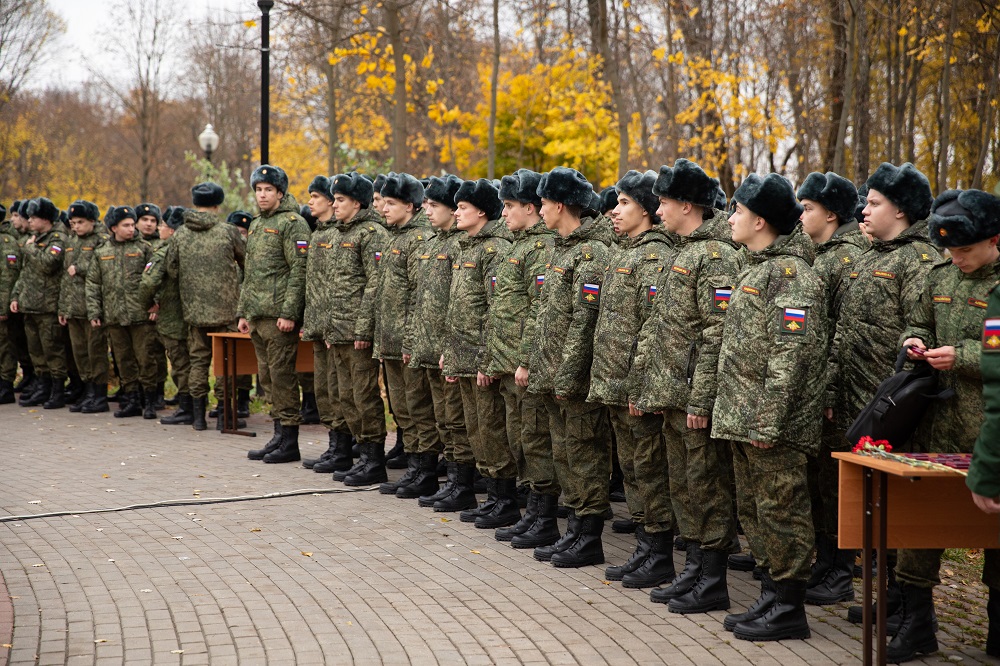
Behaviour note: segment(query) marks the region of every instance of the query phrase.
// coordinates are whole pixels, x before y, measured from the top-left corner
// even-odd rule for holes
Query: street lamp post
[[[269,87],[270,83],[269,66],[269,13],[274,4],[274,0],[258,0],[257,4],[262,13],[261,22],[261,50],[262,60],[261,83],[261,134],[260,138],[261,146],[261,164],[269,164]]]
[[[215,131],[211,124],[207,124],[198,138],[199,144],[204,152],[207,161],[211,163],[212,155],[218,147],[219,143],[219,136]]]

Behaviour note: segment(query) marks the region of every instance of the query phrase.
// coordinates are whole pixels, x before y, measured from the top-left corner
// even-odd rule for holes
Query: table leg
[[[877,589],[878,599],[876,632],[877,650],[877,666],[885,666],[886,662],[887,614],[887,606],[885,602],[887,594],[887,490],[889,481],[887,472],[879,471],[879,531],[877,547]]]
[[[237,357],[237,341],[223,337],[223,399],[220,408],[220,415],[223,425],[222,433],[253,437],[256,437],[256,433],[238,429],[238,416],[237,412],[238,406],[237,377],[238,368]]]
[[[872,666],[872,637],[873,621],[871,609],[873,601],[872,596],[872,580],[871,563],[873,532],[873,470],[867,467],[863,468],[863,546],[862,551],[863,593],[862,603],[863,659],[864,666]],[[885,604],[879,604],[882,609]]]

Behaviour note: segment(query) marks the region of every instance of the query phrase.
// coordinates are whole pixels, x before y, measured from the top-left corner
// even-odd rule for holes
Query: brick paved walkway
[[[647,594],[602,581],[603,566],[567,571],[534,561],[528,551],[516,551],[449,514],[435,514],[408,501],[362,492],[37,519],[0,524],[0,567],[8,592],[0,585],[0,659],[11,664],[259,664],[433,664],[776,664],[854,664],[860,653],[860,630],[844,620],[845,606],[809,609],[813,637],[809,641],[757,644],[736,640],[720,626],[724,612],[682,617],[648,601]],[[0,452],[4,471],[0,515],[19,515],[66,510],[78,511],[169,499],[225,497],[337,486],[330,478],[292,465],[266,465],[245,460],[245,450],[264,441],[144,422],[4,406],[0,408]],[[985,662],[976,627],[941,616],[942,653],[922,663]],[[759,586],[745,573],[730,574],[734,608],[742,609],[755,597]],[[609,562],[621,562],[632,549],[631,538],[607,532],[605,544]],[[970,585],[968,613],[985,613],[980,591]],[[303,442],[326,437],[317,426],[302,429]],[[325,445],[304,444],[304,453],[316,456]],[[255,415],[250,425],[261,430],[267,421]]]

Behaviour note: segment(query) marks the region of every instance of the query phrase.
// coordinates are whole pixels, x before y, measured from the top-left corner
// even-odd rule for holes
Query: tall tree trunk
[[[493,20],[493,57],[491,77],[490,106],[488,133],[488,173],[487,177],[491,180],[495,178],[495,166],[496,154],[495,133],[497,113],[497,95],[500,61],[500,53],[499,0],[493,0],[492,6]]]
[[[405,172],[407,163],[406,156],[406,141],[407,137],[406,126],[406,105],[407,101],[406,88],[406,64],[403,56],[404,44],[401,32],[400,7],[394,2],[384,2],[386,21],[386,33],[393,50],[394,76],[395,89],[394,94],[391,150],[392,154],[392,169],[398,172]]]
[[[336,92],[338,87],[337,74],[337,66],[326,60],[323,69],[326,81],[327,125],[328,161],[327,169],[329,175],[338,174],[337,156],[339,152],[339,140],[337,118],[337,107]]]
[[[591,50],[602,57],[602,72],[611,87],[612,100],[617,121],[619,144],[618,177],[622,177],[628,169],[629,132],[628,124],[629,116],[626,108],[617,60],[613,58],[609,46],[607,0],[587,0],[588,11],[591,33]]]
[[[998,36],[992,60],[988,69],[990,73],[987,91],[981,98],[980,111],[979,139],[978,154],[972,179],[970,184],[970,188],[981,189],[985,164],[991,147],[994,130],[994,111],[991,102],[997,98],[998,90],[998,79],[1000,79],[1000,38]]]
[[[830,121],[823,160],[825,170],[834,170],[842,119],[846,112],[845,102],[848,77],[848,36],[844,6],[844,0],[827,0],[832,34],[832,43],[830,85]]]
[[[867,0],[859,0],[857,7],[857,42],[860,55],[857,71],[857,82],[853,116],[854,120],[853,136],[854,178],[855,182],[864,183],[870,175],[870,140],[871,116],[870,107],[871,63]]]
[[[836,173],[841,174],[846,173],[845,154],[845,147],[848,123],[850,115],[848,110],[851,106],[854,93],[856,77],[855,70],[857,55],[857,12],[852,0],[849,0],[850,8],[850,13],[847,43],[847,60],[845,69],[844,98],[837,128],[837,132],[832,170]]]
[[[940,106],[941,112],[938,119],[940,141],[936,174],[936,192],[940,193],[946,190],[948,164],[948,156],[950,145],[951,100],[951,79],[952,67],[951,62],[954,45],[954,35],[956,28],[958,1],[952,0],[947,34],[945,38],[943,72],[940,84]]]

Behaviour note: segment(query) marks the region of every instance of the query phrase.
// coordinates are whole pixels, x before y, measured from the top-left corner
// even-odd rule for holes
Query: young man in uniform
[[[477,528],[490,529],[512,525],[520,519],[516,488],[516,467],[507,439],[506,410],[499,383],[485,373],[487,362],[486,338],[488,317],[499,267],[510,247],[510,234],[501,219],[502,206],[496,188],[486,179],[464,182],[455,195],[457,227],[468,235],[459,242],[461,250],[455,265],[451,286],[447,319],[447,332],[440,366],[447,380],[460,386],[471,454],[480,473],[487,482],[487,499],[477,507],[461,512],[460,519],[464,522],[474,522]],[[456,493],[464,492],[461,487],[456,487]]]
[[[22,206],[22,213],[28,218],[31,234],[24,242],[22,268],[11,293],[10,312],[24,314],[24,324],[29,350],[34,368],[39,377],[30,396],[23,394],[19,403],[22,407],[43,405],[46,410],[65,407],[64,386],[67,375],[67,367],[63,332],[58,320],[58,304],[66,239],[64,234],[54,228],[60,212],[51,201],[45,198],[37,198]]]
[[[295,367],[299,339],[298,330],[303,316],[305,297],[305,276],[310,234],[308,226],[298,212],[298,204],[289,192],[287,174],[277,166],[261,165],[251,174],[251,183],[260,213],[251,223],[246,249],[245,274],[237,311],[239,332],[250,334],[260,366],[266,364],[269,381],[264,387],[271,400],[275,435],[262,449],[248,451],[248,459],[270,463],[286,463],[300,460],[298,437],[301,420],[299,390]]]
[[[761,596],[746,613],[727,616],[724,624],[738,639],[759,641],[809,638],[810,632],[803,603],[815,537],[808,494],[806,460],[819,450],[827,339],[827,318],[824,281],[810,268],[815,253],[810,238],[803,233],[799,221],[802,211],[789,182],[777,173],[763,178],[751,173],[734,194],[736,209],[730,219],[733,241],[747,245],[747,264],[732,289],[719,355],[718,384],[711,434],[714,438],[731,440],[741,522],[763,572]]]
[[[166,241],[159,233],[159,228],[162,221],[161,207],[149,202],[136,205],[134,209],[138,218],[135,227],[142,239],[148,242],[154,251],[158,250]],[[168,372],[167,356],[165,343],[161,339],[158,325],[157,330],[148,341],[148,348],[150,355],[154,358],[157,369],[157,397],[155,403],[155,410],[165,409],[164,388]],[[144,415],[155,419],[155,411],[146,411]]]
[[[108,222],[111,237],[98,248],[87,275],[87,315],[93,327],[107,326],[111,346],[118,363],[126,403],[113,415],[118,418],[134,417],[143,414],[141,394],[144,392],[146,405],[155,405],[157,389],[155,360],[148,352],[149,337],[155,334],[149,309],[143,305],[137,286],[153,252],[150,244],[135,234],[136,211],[129,207],[115,207]]]
[[[14,327],[11,322],[11,315],[9,307],[11,291],[19,275],[21,266],[21,248],[12,224],[4,221],[4,215],[0,215],[0,404],[9,404],[16,401],[14,382],[16,378],[18,362],[16,347],[14,341]],[[20,202],[15,202],[14,208],[18,206]]]

